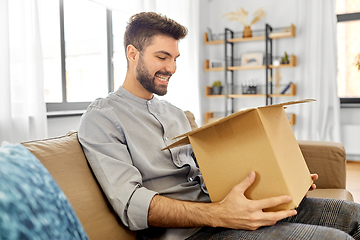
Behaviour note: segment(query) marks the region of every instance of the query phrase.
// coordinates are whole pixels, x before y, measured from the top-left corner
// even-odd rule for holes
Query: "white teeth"
[[[160,80],[163,81],[168,81],[169,77],[166,77],[157,75],[156,77]]]

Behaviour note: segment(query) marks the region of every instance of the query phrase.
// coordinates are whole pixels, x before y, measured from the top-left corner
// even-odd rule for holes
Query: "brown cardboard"
[[[256,173],[255,183],[244,193],[247,198],[255,200],[284,195],[292,196],[292,202],[265,210],[274,211],[296,208],[299,204],[312,184],[311,176],[301,152],[283,106],[314,101],[310,99],[306,100],[295,101],[244,110],[230,115],[217,121],[208,124],[177,137],[182,138],[165,149],[191,143],[212,202],[219,202],[231,191],[232,187],[241,182],[253,169]]]

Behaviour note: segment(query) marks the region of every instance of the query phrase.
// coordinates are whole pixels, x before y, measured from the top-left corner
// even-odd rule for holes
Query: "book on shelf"
[[[285,93],[291,86],[292,82],[291,82],[279,93],[281,94],[285,94]]]

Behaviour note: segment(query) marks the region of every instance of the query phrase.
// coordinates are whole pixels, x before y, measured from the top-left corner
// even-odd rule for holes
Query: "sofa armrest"
[[[346,189],[346,153],[342,143],[319,141],[298,141],[301,150],[303,154],[305,160],[311,173],[316,173],[319,175],[319,179],[315,181],[318,189],[334,188],[339,189]]]

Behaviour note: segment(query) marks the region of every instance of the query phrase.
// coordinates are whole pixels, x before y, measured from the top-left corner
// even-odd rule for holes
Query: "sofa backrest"
[[[111,207],[92,173],[78,140],[76,132],[72,132],[63,136],[41,140],[27,142],[23,143],[41,162],[47,169],[58,184],[68,199],[81,222],[89,238],[93,240],[100,239],[119,239],[124,240],[131,239],[135,239],[135,233],[126,228]]]

